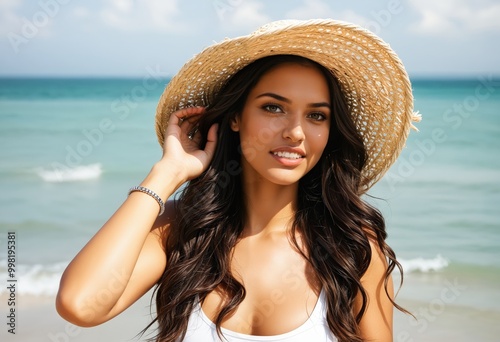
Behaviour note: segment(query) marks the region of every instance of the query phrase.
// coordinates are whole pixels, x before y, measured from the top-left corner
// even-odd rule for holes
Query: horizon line
[[[10,75],[0,74],[0,79],[56,79],[65,80],[74,79],[72,80],[81,79],[103,79],[101,80],[110,79],[127,79],[131,80],[144,78],[144,75]],[[418,80],[416,81],[425,80],[471,80],[486,76],[493,79],[500,79],[500,73],[477,73],[473,74],[439,74],[435,75],[425,74],[409,74],[410,80]],[[171,79],[174,75],[159,77],[165,79]]]

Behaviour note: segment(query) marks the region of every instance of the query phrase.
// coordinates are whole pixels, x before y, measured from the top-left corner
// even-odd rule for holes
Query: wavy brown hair
[[[370,238],[375,240],[389,262],[385,277],[385,288],[388,296],[387,284],[391,273],[396,266],[402,271],[393,251],[386,243],[385,223],[381,213],[361,198],[360,185],[361,173],[367,158],[363,141],[354,124],[339,82],[329,71],[319,64],[299,56],[279,55],[260,59],[245,67],[231,78],[208,107],[205,114],[198,123],[202,137],[201,147],[205,145],[208,129],[214,123],[219,123],[217,148],[209,166],[200,176],[190,181],[175,202],[176,220],[164,238],[167,266],[156,288],[157,316],[151,324],[157,322],[158,330],[155,340],[159,342],[179,341],[184,338],[190,316],[196,304],[217,288],[222,289],[227,296],[215,321],[218,334],[222,336],[221,325],[225,318],[233,312],[246,296],[245,288],[230,272],[231,252],[241,236],[246,216],[241,181],[239,134],[230,130],[230,123],[241,111],[249,93],[264,74],[280,63],[297,63],[314,67],[321,71],[328,83],[332,107],[332,117],[329,138],[322,157],[315,167],[299,181],[298,204],[290,234],[292,242],[311,266],[326,296],[327,304],[326,320],[330,329],[339,341],[362,341],[358,325],[367,307],[367,296],[360,281],[371,260]],[[363,304],[357,314],[353,309],[355,299],[360,294]],[[295,239],[298,234],[301,238],[301,248]]]

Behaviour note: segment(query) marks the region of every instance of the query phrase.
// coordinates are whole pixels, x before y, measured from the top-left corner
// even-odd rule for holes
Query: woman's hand
[[[201,136],[197,128],[197,123],[200,115],[204,113],[205,107],[190,107],[175,112],[170,116],[167,129],[165,135],[163,150],[163,156],[158,164],[163,164],[169,168],[174,167],[180,171],[185,181],[192,179],[200,175],[208,166],[213,156],[215,150],[217,137],[217,124],[212,125],[209,130],[207,136],[207,142],[203,151],[199,147]]]

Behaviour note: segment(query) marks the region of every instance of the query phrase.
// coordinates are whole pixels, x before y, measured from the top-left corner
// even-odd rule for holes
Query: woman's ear
[[[231,119],[230,124],[231,130],[235,132],[239,132],[240,129],[239,125],[239,117],[240,116],[236,115]]]

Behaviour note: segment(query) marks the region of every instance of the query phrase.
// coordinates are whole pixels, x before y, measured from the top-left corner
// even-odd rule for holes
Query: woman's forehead
[[[275,94],[290,101],[297,99],[302,99],[308,102],[313,103],[325,102],[330,103],[328,83],[321,71],[311,65],[305,65],[297,63],[283,63],[274,67],[264,74],[262,76],[251,91],[249,95],[250,98],[260,97],[264,94]]]

